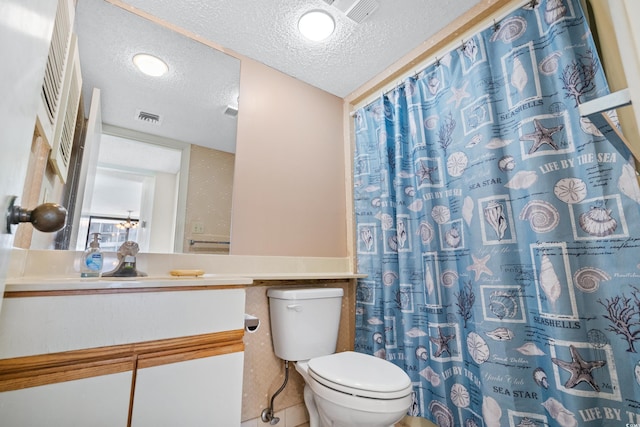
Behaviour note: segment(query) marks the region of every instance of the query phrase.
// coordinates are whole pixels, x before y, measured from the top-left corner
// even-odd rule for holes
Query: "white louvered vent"
[[[49,159],[54,169],[57,173],[63,183],[65,183],[67,178],[75,131],[75,127],[79,106],[82,84],[82,79],[80,67],[80,63],[77,46],[77,37],[73,34],[72,39],[69,65],[67,74],[64,80],[64,86],[62,92],[62,98],[64,103],[60,111],[61,116],[57,124],[51,153]]]
[[[161,125],[161,116],[157,114],[152,113],[143,111],[141,110],[137,110],[135,119],[139,121],[151,124],[157,125],[157,126]]]
[[[360,0],[355,3],[346,13],[347,17],[358,23],[360,23],[376,10],[379,4],[374,0]]]
[[[52,126],[55,123],[60,105],[65,67],[69,48],[72,26],[72,16],[69,12],[70,8],[70,0],[60,0],[58,4],[50,48],[47,61],[44,81],[41,95],[47,114],[49,122]]]

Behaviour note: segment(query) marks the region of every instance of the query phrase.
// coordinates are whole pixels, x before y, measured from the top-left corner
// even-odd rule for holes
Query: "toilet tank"
[[[335,353],[338,335],[343,289],[339,288],[280,288],[268,290],[272,339],[276,356],[284,360],[293,361],[300,361]]]

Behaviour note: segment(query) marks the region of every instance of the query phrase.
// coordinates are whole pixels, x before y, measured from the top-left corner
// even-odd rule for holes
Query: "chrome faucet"
[[[136,242],[130,241],[125,241],[118,250],[117,255],[119,261],[117,267],[112,271],[102,274],[102,277],[142,277],[147,276],[147,274],[136,269],[136,256],[139,251],[139,246]]]

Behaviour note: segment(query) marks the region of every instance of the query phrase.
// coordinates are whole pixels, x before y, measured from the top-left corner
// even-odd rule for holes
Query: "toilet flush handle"
[[[289,304],[291,305],[287,305],[287,309],[291,310],[295,310],[297,312],[301,312],[303,308],[302,307],[301,305],[295,304]]]

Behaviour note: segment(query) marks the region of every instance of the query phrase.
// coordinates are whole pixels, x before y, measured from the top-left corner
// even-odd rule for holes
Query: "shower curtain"
[[[354,191],[359,272],[368,274],[357,282],[356,351],[376,355],[397,364],[409,374],[414,386],[414,402],[408,414],[428,418],[442,427],[620,426],[640,421],[640,196],[633,162],[625,147],[613,146],[589,120],[580,118],[577,105],[609,93],[591,35],[578,0],[544,0],[526,4],[451,51],[374,102],[356,112],[355,123]]]

